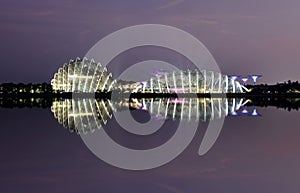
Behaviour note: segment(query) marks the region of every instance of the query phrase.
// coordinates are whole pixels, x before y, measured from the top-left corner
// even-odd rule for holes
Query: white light
[[[252,81],[255,81],[255,83],[258,78],[259,77],[254,75],[250,77],[254,80]]]
[[[258,114],[256,109],[254,109],[252,113],[252,116],[257,116]]]
[[[231,112],[232,117],[233,116],[237,116],[238,115],[236,111],[232,111],[234,112]]]
[[[248,111],[245,107],[242,111],[243,114],[248,114]]]
[[[258,75],[252,75],[251,78],[253,79],[254,85],[256,85],[257,79],[262,76]]]
[[[239,76],[230,76],[231,79],[235,81],[238,77]]]
[[[253,111],[251,115],[252,116],[259,116],[259,113],[257,111],[256,106],[254,106]]]
[[[244,85],[246,84],[249,79],[248,77],[245,77],[240,79],[242,80]]]
[[[248,78],[242,78],[240,79],[244,82],[246,82],[250,79]]]
[[[80,75],[82,76],[76,75],[69,75],[68,74],[69,78],[75,79],[73,78],[82,78],[91,79],[94,77],[92,76],[84,76]]]

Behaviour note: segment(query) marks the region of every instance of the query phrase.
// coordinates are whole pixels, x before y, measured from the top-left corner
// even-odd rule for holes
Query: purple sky
[[[299,10],[300,2],[296,0],[281,1],[277,0],[255,0],[249,1],[231,0],[227,1],[217,0],[210,1],[188,0],[153,0],[149,1],[131,0],[127,1],[107,0],[98,1],[74,0],[63,1],[59,0],[47,1],[31,1],[1,0],[0,5],[0,52],[2,67],[0,73],[0,82],[12,81],[17,82],[48,82],[52,77],[54,72],[64,63],[78,56],[82,57],[96,42],[108,34],[124,27],[138,24],[153,23],[164,24],[174,26],[189,32],[205,44],[214,56],[223,72],[227,74],[240,74],[245,75],[256,73],[264,75],[262,82],[271,83],[290,79],[295,80],[300,80],[299,52],[300,48],[300,14]]]
[[[49,82],[58,67],[73,58],[82,57],[98,41],[105,36],[121,28],[139,24],[152,23],[171,25],[187,31],[204,43],[214,56],[223,72],[227,74],[245,74],[258,73],[264,76],[261,81],[269,83],[291,79],[300,80],[300,62],[299,58],[300,44],[300,0],[253,0],[249,1],[233,0],[209,0],[205,1],[193,0],[126,0],[69,0],[33,1],[0,0],[0,53],[1,59],[0,82]],[[221,134],[213,148],[203,157],[196,155],[205,130],[200,129],[192,143],[182,155],[166,166],[148,171],[138,172],[126,171],[114,168],[97,159],[86,147],[78,136],[70,133],[56,122],[50,110],[32,109],[0,109],[1,121],[0,150],[0,192],[70,192],[74,193],[105,192],[166,192],[170,193],[205,192],[248,192],[279,193],[284,192],[299,193],[300,133],[299,126],[299,111],[292,113],[271,109],[259,111],[264,115],[258,118],[244,117],[230,117],[226,120]],[[120,59],[120,65],[129,63]]]

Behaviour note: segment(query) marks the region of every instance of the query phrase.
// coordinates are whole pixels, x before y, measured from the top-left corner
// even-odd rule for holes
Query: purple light
[[[157,76],[161,76],[169,72],[162,70],[157,70],[159,71],[154,71],[156,72],[152,73],[152,75]]]
[[[248,77],[245,77],[240,79],[242,80],[244,85],[246,84],[249,79]]]
[[[157,120],[164,120],[165,118],[164,117],[160,115],[156,115],[155,118]]]
[[[183,93],[185,89],[172,89],[170,90],[176,93]]]
[[[232,75],[234,76],[230,76],[231,79],[235,81],[239,76],[238,76]]]
[[[182,99],[175,99],[171,100],[171,103],[184,103],[184,100]]]

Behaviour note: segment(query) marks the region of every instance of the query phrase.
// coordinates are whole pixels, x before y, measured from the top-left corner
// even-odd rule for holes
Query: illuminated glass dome
[[[103,68],[100,63],[96,63],[93,59],[89,60],[85,58],[83,59],[78,58],[75,60],[70,60],[70,62],[63,65],[63,67],[59,68],[57,73],[55,73],[51,83],[53,90],[61,91],[66,92],[76,92],[93,93],[98,91],[101,92],[109,92],[112,88],[113,84],[115,83],[112,79],[112,74],[107,72],[107,70],[104,66]]]
[[[141,84],[134,92],[151,93],[242,93],[248,91],[248,89],[241,85],[239,82],[232,79],[227,76],[217,72],[211,71],[201,70],[195,69],[197,70],[175,71],[177,72],[168,73],[151,78],[149,81],[143,82]]]
[[[108,92],[114,90],[127,93],[240,93],[247,92],[248,89],[232,78],[217,72],[197,69],[193,70],[179,71],[162,74],[151,78],[150,80],[142,82],[118,81],[112,79],[112,74],[107,72],[106,67],[102,67],[100,63],[96,63],[94,60],[82,59],[78,58],[75,61],[70,59],[70,62],[63,65],[63,67],[59,68],[57,73],[55,73],[51,83],[53,90],[65,92],[81,92],[85,93]]]

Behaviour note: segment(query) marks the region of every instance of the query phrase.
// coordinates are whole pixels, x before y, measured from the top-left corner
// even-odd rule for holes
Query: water
[[[207,153],[201,156],[197,153],[207,130],[207,122],[200,122],[192,141],[180,155],[170,162],[163,166],[148,170],[136,171],[120,169],[102,161],[90,151],[76,132],[72,132],[57,121],[49,108],[34,108],[0,108],[1,123],[0,150],[1,154],[0,161],[0,191],[8,193],[13,192],[66,192],[152,192],[250,192],[283,192],[298,193],[300,188],[298,184],[300,173],[299,163],[300,159],[299,140],[300,132],[299,125],[299,111],[288,111],[271,107],[257,107],[257,111],[262,116],[226,116],[220,134]],[[125,131],[118,125],[113,115],[102,128],[118,143],[126,147],[139,150],[153,148],[163,144],[174,135],[179,122],[184,122],[186,130],[190,129],[189,124],[193,124],[193,120],[168,119],[160,130],[148,136],[140,136],[131,134]],[[152,114],[142,109],[136,109],[131,112],[135,119],[142,123],[148,122]],[[253,106],[249,105],[248,109],[251,113]],[[91,131],[84,135],[92,135]]]

